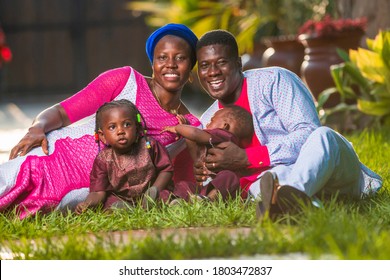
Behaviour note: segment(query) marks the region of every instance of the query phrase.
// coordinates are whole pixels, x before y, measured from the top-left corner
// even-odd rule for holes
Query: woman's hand
[[[43,129],[38,127],[31,127],[26,134],[19,142],[15,147],[13,147],[10,153],[9,159],[13,159],[17,157],[18,156],[23,156],[25,155],[35,147],[40,146],[42,146],[43,153],[44,152],[47,156],[48,152],[48,142],[45,134]]]
[[[239,171],[244,169],[250,165],[245,150],[241,148],[235,144],[231,142],[224,142],[216,145],[212,148],[208,149],[206,158],[205,159],[205,166],[210,170],[216,172],[223,170]]]
[[[48,142],[46,137],[46,133],[59,128],[70,124],[70,120],[62,106],[59,103],[53,106],[42,111],[35,119],[32,126],[29,129],[27,133],[11,151],[9,159],[13,159],[19,156],[24,156],[35,147],[42,146],[43,151],[47,156],[48,152]]]
[[[176,130],[176,126],[167,126],[163,128],[160,132],[161,133],[166,132],[170,132],[175,134],[177,133]]]

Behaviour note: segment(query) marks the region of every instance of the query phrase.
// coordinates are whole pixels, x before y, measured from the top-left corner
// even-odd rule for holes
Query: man
[[[232,143],[222,143],[210,150],[204,164],[208,169],[216,171],[224,169],[235,170],[258,169],[259,176],[248,176],[240,182],[244,191],[255,197],[261,193],[261,200],[257,207],[257,214],[260,219],[267,213],[271,216],[281,213],[296,211],[300,199],[307,204],[316,195],[329,195],[338,194],[358,198],[365,194],[377,191],[383,183],[379,176],[361,164],[352,146],[344,137],[327,127],[321,126],[311,94],[299,78],[290,71],[277,67],[250,70],[243,73],[236,40],[232,34],[223,30],[215,30],[205,33],[197,43],[198,74],[201,85],[215,101],[201,117],[202,124],[208,123],[211,115],[220,108],[232,104],[240,106],[252,113],[255,131],[255,135],[249,148],[244,150]],[[197,163],[195,166],[198,182],[205,179],[201,168],[203,163]]]

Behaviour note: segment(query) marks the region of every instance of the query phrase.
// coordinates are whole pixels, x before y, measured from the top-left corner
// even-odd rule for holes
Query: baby
[[[211,119],[210,123],[207,124],[206,129],[201,129],[185,124],[183,119],[178,117],[180,124],[175,126],[165,127],[162,131],[169,131],[185,138],[191,156],[195,162],[205,157],[207,153],[208,148],[220,143],[230,141],[243,148],[249,145],[252,140],[254,132],[252,115],[247,111],[239,106],[232,105],[221,108],[217,111]],[[198,197],[214,200],[221,194],[222,199],[226,200],[230,196],[234,198],[240,188],[240,173],[227,170],[222,170],[216,173],[210,172],[204,165],[204,168],[210,179],[202,184],[201,189],[198,193]]]

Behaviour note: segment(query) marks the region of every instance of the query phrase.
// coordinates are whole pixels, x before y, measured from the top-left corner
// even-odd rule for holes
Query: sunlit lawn
[[[376,196],[359,202],[349,201],[339,202],[335,200],[327,201],[322,209],[312,208],[305,209],[302,215],[292,217],[287,216],[276,222],[266,220],[259,224],[255,217],[255,202],[247,203],[238,199],[228,202],[183,204],[175,207],[161,206],[146,212],[140,207],[108,213],[91,211],[79,216],[71,214],[64,216],[59,213],[53,213],[44,216],[40,215],[21,221],[13,213],[0,216],[0,244],[3,258],[48,259],[184,259],[258,257],[265,255],[269,258],[290,258],[301,257],[311,259],[390,259],[390,199],[389,190],[390,128],[374,132],[363,132],[347,137],[354,145],[362,162],[381,175],[384,180],[384,186]]]

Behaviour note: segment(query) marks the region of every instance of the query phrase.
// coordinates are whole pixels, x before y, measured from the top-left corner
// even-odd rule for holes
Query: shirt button
[[[259,165],[262,165],[264,163],[261,161],[260,160]]]

